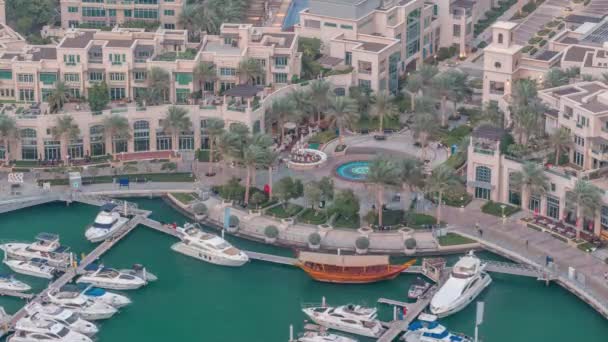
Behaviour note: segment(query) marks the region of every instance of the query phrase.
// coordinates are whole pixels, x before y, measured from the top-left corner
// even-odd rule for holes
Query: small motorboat
[[[59,235],[48,233],[41,233],[36,236],[36,241],[32,243],[21,243],[17,242],[1,244],[0,248],[4,251],[7,258],[23,260],[40,259],[46,260],[51,266],[65,266],[69,264],[70,258],[69,248],[60,245]]]
[[[49,301],[52,303],[71,310],[80,315],[83,319],[90,320],[98,320],[107,319],[113,316],[117,311],[117,309],[100,301],[94,301],[81,294],[77,293],[75,294],[67,292],[59,292],[55,294],[49,293],[47,296]]]
[[[45,319],[37,315],[35,316],[26,316],[18,320],[15,325],[15,330],[24,332],[31,333],[29,337],[30,339],[39,334],[49,334],[52,336],[57,337],[50,340],[56,340],[70,342],[91,342],[92,340],[85,335],[70,329],[66,326],[60,323],[58,323],[52,320]],[[32,341],[45,341],[44,336],[37,339],[32,339]]]
[[[91,264],[85,268],[87,272],[78,279],[76,283],[87,283],[98,287],[117,290],[126,290],[137,289],[147,284],[149,280],[155,280],[156,277],[149,275],[143,267],[135,269],[125,270],[119,270]]]
[[[299,342],[357,342],[357,340],[343,336],[335,334],[328,333],[323,331],[307,331],[302,333],[297,340]]]
[[[90,338],[82,334],[73,331],[65,327],[56,328],[48,332],[30,332],[18,330],[11,336],[7,340],[7,342],[77,342],[93,342]]]
[[[216,235],[205,232],[199,228],[196,224],[187,224],[182,227],[176,227],[177,231],[181,233],[181,242],[178,242],[171,246],[171,249],[185,255],[207,262],[219,265],[236,267],[241,266],[248,262],[249,258],[245,253],[233,246],[221,237]]]
[[[78,284],[70,284],[63,286],[60,290],[60,292],[65,292],[78,293],[83,295],[92,300],[101,302],[107,304],[116,308],[120,308],[128,305],[132,302],[128,297],[123,295],[108,291],[104,289],[92,286],[92,285],[84,283]]]
[[[128,218],[124,217],[117,211],[114,209],[118,206],[112,202],[102,205],[100,213],[96,217],[93,224],[85,231],[85,236],[89,241],[94,243],[102,241],[112,236],[122,228],[129,220]]]
[[[378,338],[384,330],[380,322],[375,317],[375,313],[372,309],[356,312],[349,310],[344,310],[344,307],[334,307],[321,306],[317,307],[309,307],[302,310],[309,318],[317,324],[327,328],[364,336]]]
[[[465,335],[452,333],[448,331],[446,327],[437,322],[437,316],[423,313],[413,322],[409,325],[407,330],[402,339],[407,342],[472,342],[471,338]]]
[[[408,291],[408,298],[411,299],[416,299],[416,300],[422,297],[423,295],[427,293],[432,286],[432,284],[423,280],[423,279],[419,277],[418,276],[414,282],[413,282]]]
[[[52,279],[56,271],[56,268],[49,265],[47,260],[36,258],[30,260],[26,260],[8,259],[4,258],[3,263],[6,264],[14,272],[40,278]]]
[[[0,289],[3,290],[22,292],[31,290],[31,287],[27,284],[16,279],[15,279],[13,275],[8,275],[0,274]]]
[[[50,320],[62,324],[75,331],[90,336],[94,335],[99,331],[96,325],[79,317],[76,313],[68,309],[62,308],[53,304],[49,305],[44,305],[37,303],[36,304],[26,307],[26,311],[30,314],[32,320]]]

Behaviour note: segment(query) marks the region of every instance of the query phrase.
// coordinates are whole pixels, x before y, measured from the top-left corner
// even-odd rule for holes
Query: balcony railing
[[[65,65],[68,66],[76,66],[77,63],[75,62],[65,62]]]
[[[479,148],[480,147],[475,147],[474,150],[475,153],[478,153],[488,155],[494,155],[495,151],[494,150]]]
[[[112,63],[110,64],[115,65],[122,65],[123,62],[119,61],[112,61]]]

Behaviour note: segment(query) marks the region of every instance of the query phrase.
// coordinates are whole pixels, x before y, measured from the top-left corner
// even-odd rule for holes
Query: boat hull
[[[206,252],[202,250],[193,248],[181,242],[179,242],[172,245],[171,249],[179,253],[213,264],[224,266],[237,267],[242,266],[249,260],[238,260],[225,258]]]
[[[320,319],[313,315],[309,315],[309,318],[317,324],[329,329],[331,329],[348,333],[358,335],[375,338],[379,337],[380,334],[376,334],[369,329],[352,327],[352,326],[341,325],[333,322],[324,320],[325,319]]]
[[[83,276],[76,281],[78,283],[85,283],[90,284],[94,286],[107,289],[118,290],[133,290],[138,289],[145,285],[145,283],[119,283],[100,280],[94,278],[90,278],[85,276]]]
[[[302,269],[312,278],[317,281],[331,283],[354,284],[361,284],[372,283],[387,280],[391,280],[397,277],[402,272],[414,263],[416,261],[412,261],[401,265],[392,265],[384,272],[355,274],[349,273],[327,272],[313,269],[299,262],[298,266]]]
[[[28,268],[24,268],[20,267],[9,261],[4,261],[5,264],[13,271],[17,273],[35,277],[47,279],[52,279],[54,274],[50,273],[44,272],[37,270]]]
[[[431,306],[430,312],[435,315],[439,318],[447,317],[458,312],[462,310],[477,298],[477,297],[485,288],[489,286],[492,281],[491,277],[487,274],[486,274],[477,285],[472,288],[465,294],[461,296],[458,300],[454,302],[446,309],[436,310]]]
[[[85,238],[92,243],[96,243],[101,242],[113,236],[128,222],[128,218],[121,218],[116,222],[116,224],[109,229],[105,230],[105,232],[101,233],[102,230],[97,228],[90,228],[85,231]]]

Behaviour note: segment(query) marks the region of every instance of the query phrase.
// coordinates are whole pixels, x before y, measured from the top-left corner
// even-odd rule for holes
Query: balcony
[[[493,155],[495,154],[495,150],[487,149],[479,147],[475,147],[474,150],[475,154],[476,153],[487,155]]]
[[[114,66],[119,66],[123,64],[123,62],[119,61],[113,61],[110,63]]]
[[[65,62],[65,65],[68,66],[75,66],[78,64],[75,62]]]

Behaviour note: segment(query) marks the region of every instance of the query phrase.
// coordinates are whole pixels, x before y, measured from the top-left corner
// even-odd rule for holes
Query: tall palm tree
[[[192,128],[192,123],[188,114],[188,110],[183,107],[170,106],[165,114],[165,116],[161,122],[161,126],[164,132],[170,133],[172,138],[172,146],[174,150],[179,149],[178,143],[178,139],[180,132],[188,131]]]
[[[420,143],[422,152],[421,159],[424,160],[426,159],[427,148],[430,138],[438,132],[439,126],[436,113],[435,115],[433,111],[429,112],[419,112],[414,115],[414,119],[412,129],[414,136]]]
[[[311,82],[309,87],[310,93],[311,103],[318,123],[321,119],[322,111],[326,110],[329,104],[331,87],[330,83],[324,80],[318,79]]]
[[[429,64],[422,64],[418,69],[416,72],[421,77],[422,83],[425,88],[429,86],[431,83],[433,78],[439,73],[439,69],[435,65]]]
[[[561,86],[569,83],[569,77],[567,73],[563,71],[559,68],[552,68],[544,75],[543,86],[546,88],[551,88]]]
[[[522,165],[522,170],[514,173],[511,178],[512,185],[521,191],[522,195],[522,207],[525,207],[526,203],[528,203],[530,194],[538,194],[542,196],[549,190],[549,183],[548,178],[541,166],[532,162],[527,162]]]
[[[217,80],[217,72],[216,67],[213,63],[204,61],[200,61],[194,68],[194,74],[198,80],[201,96],[204,90],[204,86],[205,82],[211,82]],[[214,89],[215,91],[215,86]]]
[[[603,82],[607,84],[608,84],[608,72],[603,73],[601,74]]]
[[[215,153],[214,146],[218,140],[224,133],[225,123],[222,119],[216,118],[210,118],[206,120],[207,126],[206,128],[209,139],[209,169],[207,175],[210,176],[214,175],[214,169],[213,171]]]
[[[422,168],[423,166],[422,162],[417,159],[411,158],[407,158],[400,160],[398,167],[398,177],[401,184],[402,190],[402,199],[404,206],[404,211],[408,211],[409,197],[410,199],[409,193],[415,189],[415,188],[420,187],[423,183],[424,176],[422,172]]]
[[[343,138],[345,126],[346,127],[350,125],[359,118],[359,114],[357,112],[357,107],[355,101],[347,97],[341,96],[335,96],[331,99],[327,117],[332,125],[334,124],[338,127],[339,133],[339,142],[341,146],[343,143]]]
[[[59,81],[55,83],[55,87],[49,95],[47,99],[49,106],[49,113],[56,113],[60,111],[68,100],[69,96],[65,82]]]
[[[444,72],[433,77],[431,81],[432,93],[440,99],[441,107],[441,126],[446,128],[448,118],[447,107],[447,103],[448,97],[452,90],[453,85],[452,81],[451,74]]]
[[[555,131],[550,135],[548,140],[550,145],[555,149],[555,165],[559,165],[560,155],[561,152],[565,152],[572,146],[573,142],[569,131],[562,127]]]
[[[77,139],[80,133],[80,128],[75,122],[72,116],[68,115],[64,115],[56,118],[55,125],[51,129],[51,134],[55,139],[60,140],[61,150],[61,157],[63,161],[67,156],[67,149],[69,140]]]
[[[170,88],[171,76],[166,70],[159,67],[152,67],[148,72],[147,76],[148,84],[148,88],[145,96],[147,104],[152,105],[157,105],[165,102],[169,97]]]
[[[5,153],[4,157],[6,162],[10,161],[9,150],[10,141],[18,137],[18,129],[16,121],[14,118],[2,113],[0,116],[0,138],[4,144]]]
[[[580,233],[582,229],[585,217],[589,217],[593,218],[595,216],[596,212],[601,205],[602,201],[603,190],[602,190],[590,182],[586,180],[579,179],[572,190],[566,193],[567,203],[576,208],[576,213],[577,223],[576,221],[577,238],[580,238]]]
[[[103,121],[104,131],[106,142],[110,141],[111,149],[113,155],[116,150],[116,143],[114,138],[123,139],[130,139],[130,126],[127,118],[116,114],[112,114],[112,115],[105,117]]]
[[[489,101],[484,108],[482,114],[482,121],[496,127],[505,128],[505,118],[504,113],[498,106],[497,101]]]
[[[252,179],[255,179],[255,174],[257,167],[266,165],[268,156],[267,151],[272,142],[272,138],[266,135],[258,134],[252,137],[243,152],[242,161],[246,169],[245,189],[244,202],[246,206],[248,204],[251,184]]]
[[[312,105],[311,94],[309,89],[298,88],[291,92],[287,95],[288,99],[292,102],[294,106],[294,110],[298,112],[300,117],[304,118],[308,116],[314,110]],[[309,122],[314,120],[314,118],[308,120]]]
[[[438,199],[436,211],[436,223],[439,224],[441,223],[441,209],[443,200],[443,196],[445,192],[452,188],[457,187],[461,185],[455,172],[452,168],[444,164],[441,164],[433,170],[430,177],[426,183],[428,192],[435,193],[438,195]]]
[[[417,98],[417,96],[424,87],[422,76],[418,73],[415,73],[407,77],[405,87],[402,91],[410,96],[411,111],[414,112]]]
[[[391,118],[395,117],[398,113],[397,108],[394,103],[394,96],[387,91],[379,91],[374,97],[371,114],[379,119],[379,133],[383,135],[384,129],[384,118]]]
[[[241,78],[244,78],[246,84],[255,84],[258,79],[264,84],[264,77],[266,74],[265,70],[261,63],[257,60],[253,58],[247,58],[239,62],[237,71]]]
[[[367,182],[375,189],[378,220],[379,227],[383,225],[383,220],[384,192],[386,187],[396,185],[398,181],[398,167],[395,161],[385,156],[379,156],[370,163],[367,178]]]
[[[297,112],[295,109],[294,103],[287,97],[281,97],[274,100],[271,105],[268,109],[268,117],[272,120],[276,121],[279,127],[278,128],[280,131],[281,143],[284,140],[285,130],[284,126],[286,122],[297,119]]]
[[[263,160],[265,165],[263,166],[267,168],[268,176],[268,181],[267,183],[269,187],[269,191],[268,195],[269,199],[272,198],[272,192],[273,184],[272,171],[274,163],[275,163],[279,156],[279,153],[276,152],[269,148],[268,149],[267,147],[265,156]]]

